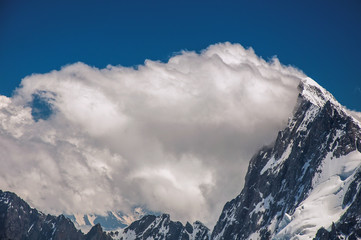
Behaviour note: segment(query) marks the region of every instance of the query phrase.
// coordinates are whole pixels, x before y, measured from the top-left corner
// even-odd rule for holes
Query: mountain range
[[[9,192],[0,192],[0,239],[129,239],[180,239],[189,240],[272,239],[315,239],[319,240],[334,239],[361,239],[361,123],[353,113],[344,107],[328,92],[310,78],[306,78],[298,84],[299,95],[292,115],[285,128],[279,132],[273,143],[260,149],[251,159],[245,181],[244,188],[238,196],[226,203],[220,216],[212,232],[200,222],[182,224],[171,220],[169,215],[146,215],[117,232],[103,232],[100,225],[95,225],[86,235],[76,229],[73,223],[62,215],[58,217],[44,214],[34,209],[14,194]]]
[[[146,213],[141,207],[136,207],[131,214],[124,214],[119,211],[108,211],[105,215],[91,214],[79,214],[65,215],[75,224],[76,228],[80,229],[83,231],[88,231],[97,224],[100,224],[104,230],[108,231],[113,230],[122,229],[126,227],[135,221],[146,215]],[[147,214],[150,214],[148,211]]]

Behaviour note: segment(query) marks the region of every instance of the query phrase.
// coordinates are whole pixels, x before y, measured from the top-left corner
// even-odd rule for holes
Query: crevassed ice
[[[347,211],[347,207],[342,208],[343,199],[356,171],[355,170],[361,166],[361,153],[357,151],[353,151],[347,155],[339,158],[332,158],[332,153],[328,154],[320,167],[322,168],[322,172],[314,176],[312,184],[313,189],[307,199],[304,200],[290,217],[291,221],[273,237],[276,239],[298,239],[300,240],[313,239],[319,228],[324,227],[330,229],[332,222],[337,221],[342,214]]]

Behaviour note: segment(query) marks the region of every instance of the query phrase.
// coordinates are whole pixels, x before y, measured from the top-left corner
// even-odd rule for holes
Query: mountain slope
[[[67,218],[62,215],[57,217],[50,215],[46,215],[32,208],[24,201],[15,194],[10,192],[4,192],[0,190],[0,239],[24,240],[22,239],[47,240],[51,239],[54,240],[107,240],[112,239],[104,233],[99,225],[94,226],[89,233],[85,235],[80,231],[75,228],[73,223]]]
[[[352,202],[347,210],[336,224],[333,224],[331,229],[332,230],[328,231],[324,228],[322,228],[318,231],[315,240],[325,240],[354,239],[361,239],[361,193],[360,189],[361,179],[361,172],[359,169],[355,175],[354,180],[350,185],[344,200],[344,204],[346,205]]]
[[[244,187],[240,195],[226,204],[212,234],[212,239],[312,239],[321,227],[330,228],[333,222],[337,222],[350,206],[361,201],[361,199],[349,196],[358,193],[360,189],[357,178],[361,162],[361,132],[360,123],[351,116],[330,94],[311,79],[305,79],[299,85],[300,92],[293,117],[284,130],[280,131],[274,144],[262,149],[251,159]]]
[[[157,217],[153,215],[148,215],[139,220],[134,222],[121,233],[120,234],[119,239],[123,240],[154,239],[177,240],[206,240],[210,239],[210,232],[208,228],[204,226],[201,222],[196,221],[192,226],[188,221],[185,226],[180,222],[171,221],[168,214],[163,214]]]

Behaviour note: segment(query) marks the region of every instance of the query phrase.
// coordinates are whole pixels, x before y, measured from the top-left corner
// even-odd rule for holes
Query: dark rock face
[[[112,240],[112,237],[106,234],[103,230],[100,224],[96,224],[85,236],[85,240]]]
[[[336,160],[356,151],[361,152],[361,128],[357,121],[350,116],[336,101],[333,97],[319,86],[303,82],[299,85],[300,93],[293,117],[284,130],[280,131],[274,144],[261,150],[251,159],[244,187],[240,195],[226,204],[212,234],[212,239],[291,239],[297,236],[301,240],[305,236],[315,236],[314,226],[309,226],[301,222],[298,229],[286,227],[303,213],[302,204],[311,194],[314,188],[317,177],[327,173],[327,169],[323,170],[326,159],[330,158]],[[361,196],[354,197],[356,193],[360,194],[360,185],[355,172],[346,172],[338,176],[340,181],[344,181],[349,188],[343,196],[342,208],[345,209],[350,205],[347,212],[352,217],[342,217],[340,221],[344,223],[347,219],[357,219],[360,223]],[[330,239],[322,229],[319,234],[327,236],[321,239]],[[360,229],[358,224],[351,224],[356,228]],[[336,232],[339,227],[336,223]]]
[[[110,237],[106,236],[99,226],[95,226],[86,236],[80,231],[75,228],[73,223],[67,218],[62,215],[57,217],[50,215],[46,215],[32,208],[24,201],[15,194],[10,192],[4,192],[0,190],[0,239],[23,240],[27,239],[32,240],[86,240],[104,240],[112,239]]]
[[[149,215],[145,216],[141,219],[134,222],[128,227],[124,230],[120,239],[124,240],[129,239],[145,239],[150,238],[154,239],[179,240],[206,240],[210,239],[209,229],[201,223],[197,221],[192,225],[188,222],[184,227],[181,222],[175,222],[171,221],[168,214],[164,214],[158,217],[153,215]]]

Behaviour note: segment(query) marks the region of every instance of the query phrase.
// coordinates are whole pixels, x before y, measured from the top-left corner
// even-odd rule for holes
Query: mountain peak
[[[273,145],[263,148],[251,159],[246,177],[244,188],[236,198],[226,204],[212,234],[212,239],[312,239],[320,228],[329,229],[333,222],[341,221],[343,223],[353,216],[353,209],[357,209],[357,202],[361,201],[358,197],[352,198],[358,193],[360,188],[361,174],[357,174],[361,169],[361,128],[357,121],[335,99],[331,94],[311,79],[307,78],[301,81],[298,87],[300,92],[293,116],[284,130],[280,131]],[[343,219],[339,218],[345,214],[351,217]],[[338,223],[335,226],[340,228],[344,226]],[[319,234],[328,234],[323,231]],[[354,229],[356,225],[349,228]]]
[[[323,107],[327,102],[329,102],[336,106],[341,106],[331,93],[330,93],[311,78],[308,77],[301,80],[298,86],[300,93],[299,97],[300,97],[306,100],[319,107]]]

